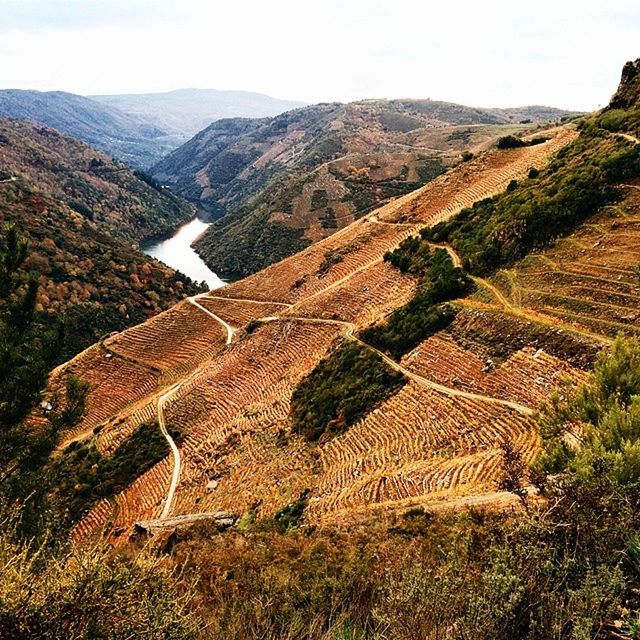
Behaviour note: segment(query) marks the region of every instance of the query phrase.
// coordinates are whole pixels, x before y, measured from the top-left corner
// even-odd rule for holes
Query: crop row
[[[251,321],[262,317],[271,316],[285,309],[286,305],[277,304],[266,302],[230,299],[217,296],[206,296],[198,299],[200,304],[215,314],[234,328],[241,328],[247,325]]]
[[[562,388],[565,381],[574,383],[584,379],[584,374],[573,368],[564,361],[548,354],[541,349],[526,348],[513,353],[503,364],[495,365],[491,358],[482,358],[470,351],[463,349],[451,338],[441,334],[430,338],[422,343],[403,359],[403,364],[409,369],[422,376],[450,387],[519,402],[534,408],[548,400],[551,392]]]
[[[302,252],[273,265],[254,275],[226,287],[218,293],[225,296],[261,300],[272,300],[287,303],[300,301],[320,292],[353,275],[359,270],[377,261],[381,261],[385,252],[394,248],[415,229],[390,225],[379,225],[362,220],[311,246]]]
[[[269,496],[276,503],[285,486],[289,486],[290,478],[283,476],[294,460],[280,438],[280,432],[285,429],[292,390],[300,378],[310,370],[325,353],[340,330],[337,326],[291,321],[276,321],[258,328],[247,338],[235,344],[226,352],[218,356],[199,373],[181,387],[179,392],[166,404],[165,413],[168,424],[177,426],[187,435],[181,446],[182,470],[173,510],[175,514],[204,510],[208,506],[231,508],[235,511],[249,508],[252,500]],[[298,475],[303,474],[309,465],[296,462],[292,467]],[[207,486],[213,478],[219,485],[208,500]],[[246,479],[246,483],[236,484],[237,473]],[[142,516],[131,513],[132,520]]]
[[[66,367],[56,384],[60,384],[67,375],[76,375],[90,383],[84,417],[71,430],[65,433],[65,439],[90,430],[156,391],[159,379],[158,372],[108,352],[98,346],[84,352],[81,357],[74,360]]]
[[[511,180],[524,178],[531,167],[542,164],[550,155],[570,142],[577,134],[567,130],[561,130],[555,137],[543,144],[506,151],[493,151],[470,162],[465,163],[446,173],[424,187],[417,194],[417,200],[403,207],[382,211],[379,219],[391,222],[413,221],[432,225],[445,220],[464,208],[468,207],[478,201],[504,191]]]
[[[495,476],[493,467],[486,467],[486,461],[493,459],[503,438],[515,442],[525,457],[531,457],[537,446],[537,437],[531,420],[497,404],[443,395],[412,382],[348,432],[327,444],[322,453],[323,474],[319,481],[314,509],[318,512],[330,512],[388,499],[383,489],[389,483],[414,488],[407,495],[427,496],[431,491],[451,490],[480,481],[487,482]],[[482,461],[481,469],[468,468],[469,459]],[[409,468],[420,471],[406,475],[404,471]],[[473,490],[473,486],[464,486],[465,490]]]
[[[308,302],[303,300],[281,315],[285,316],[289,315],[339,320],[356,323],[360,326],[365,326],[406,303],[414,294],[416,285],[412,279],[402,274],[388,263],[379,262],[362,271],[338,286],[327,290],[314,297]]]
[[[201,362],[223,348],[226,340],[226,333],[221,325],[197,307],[185,301],[141,324],[110,338],[105,344],[111,351],[158,369],[164,373],[185,373],[194,368]]]

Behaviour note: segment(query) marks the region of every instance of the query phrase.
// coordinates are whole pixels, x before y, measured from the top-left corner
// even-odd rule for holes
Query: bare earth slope
[[[373,509],[396,509],[419,503],[431,507],[502,500],[495,490],[502,438],[513,440],[528,459],[536,452],[538,437],[531,415],[552,390],[582,380],[596,352],[610,337],[599,325],[568,315],[554,302],[529,306],[503,285],[503,273],[493,281],[479,280],[475,296],[457,302],[461,312],[447,329],[424,341],[399,362],[384,358],[410,380],[400,391],[340,436],[313,445],[290,431],[289,408],[293,388],[339,340],[354,340],[356,331],[408,301],[415,289],[414,281],[382,261],[384,253],[424,226],[451,217],[463,207],[505,189],[511,180],[523,178],[532,166],[543,166],[549,157],[577,136],[571,128],[558,128],[543,145],[486,153],[269,269],[210,294],[180,304],[154,320],[107,339],[52,375],[52,391],[73,371],[92,382],[88,414],[64,439],[95,438],[98,448],[107,456],[139,425],[162,412],[162,423],[180,428],[184,436],[177,450],[110,500],[99,502],[77,527],[74,534],[81,537],[107,526],[127,529],[139,520],[223,511],[239,514],[252,509],[260,516],[274,513],[309,489],[308,519],[317,524],[362,517]],[[609,224],[607,247],[632,242],[638,203],[626,198],[617,224]],[[632,272],[639,259],[638,252],[616,253],[618,273]],[[562,249],[562,244],[516,267],[516,275]],[[627,314],[614,321],[637,330],[637,317]],[[587,260],[598,269],[594,255]]]

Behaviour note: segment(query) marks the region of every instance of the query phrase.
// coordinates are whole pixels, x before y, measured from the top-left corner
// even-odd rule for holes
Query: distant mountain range
[[[195,245],[213,270],[227,277],[245,276],[289,255],[351,223],[355,219],[393,197],[418,188],[461,160],[461,152],[479,152],[502,136],[532,129],[537,122],[558,120],[571,113],[550,107],[530,106],[511,109],[481,109],[434,100],[367,100],[345,104],[326,103],[289,111],[269,119],[228,119],[216,121],[150,169],[156,179],[218,220]]]
[[[161,94],[86,97],[61,91],[45,92],[9,89],[0,91],[0,116],[40,123],[72,136],[134,167],[147,168],[215,120],[224,117],[263,117],[272,116],[303,104],[280,100],[261,94],[245,92],[187,89]]]
[[[235,117],[258,118],[274,116],[295,108],[305,106],[305,103],[274,98],[263,94],[245,91],[223,91],[212,89],[179,89],[173,91],[158,93],[89,96],[91,99],[147,122],[152,122],[166,132],[182,137],[184,142],[216,120]]]

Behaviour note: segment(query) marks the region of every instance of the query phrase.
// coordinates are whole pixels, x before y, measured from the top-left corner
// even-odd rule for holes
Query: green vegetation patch
[[[606,477],[610,482],[625,488],[640,486],[640,340],[618,336],[611,351],[601,353],[596,363],[594,372],[588,381],[564,400],[557,395],[544,415],[542,422],[543,451],[537,462],[538,469],[546,473],[568,473],[585,482],[598,477]],[[571,433],[575,433],[576,425],[580,425],[579,445]]]
[[[340,434],[371,411],[382,402],[394,394],[406,381],[402,375],[388,367],[380,356],[358,344],[347,344],[337,349],[328,357],[322,360],[309,375],[302,380],[293,393],[291,407],[291,417],[294,431],[311,441],[318,441],[321,437]]]
[[[597,121],[586,124],[579,138],[559,152],[546,169],[526,180],[515,185],[506,193],[478,202],[449,221],[434,226],[429,235],[432,240],[450,242],[461,255],[466,269],[476,274],[484,274],[520,259],[532,251],[546,247],[558,237],[565,235],[604,206],[617,200],[620,196],[619,183],[640,176],[640,147],[620,137],[611,136],[597,126]]]
[[[393,312],[385,323],[373,326],[365,330],[361,337],[366,342],[398,359],[425,339],[448,326],[454,320],[456,312],[451,306],[442,303],[465,295],[473,289],[473,283],[462,269],[454,266],[452,259],[445,249],[431,250],[429,243],[421,236],[407,238],[395,251],[386,253],[384,259],[403,272],[419,278],[420,282],[418,292],[407,304]]]
[[[312,194],[310,206],[310,210],[316,210],[325,209],[328,205],[328,197],[326,189],[315,189]]]
[[[51,465],[51,480],[55,490],[54,502],[56,509],[72,523],[78,521],[99,499],[112,497],[124,489],[169,454],[169,446],[156,421],[140,425],[127,439],[125,439],[111,456],[105,456],[99,452],[93,439],[85,443],[72,443]],[[179,440],[180,433],[170,431],[175,440]]]

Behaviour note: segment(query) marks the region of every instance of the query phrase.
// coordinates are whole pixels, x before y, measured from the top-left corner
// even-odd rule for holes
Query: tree
[[[498,486],[500,490],[509,492],[517,496],[526,511],[528,512],[528,504],[527,500],[528,494],[523,482],[526,478],[526,465],[519,450],[514,445],[511,441],[505,438],[501,444],[502,465]]]

